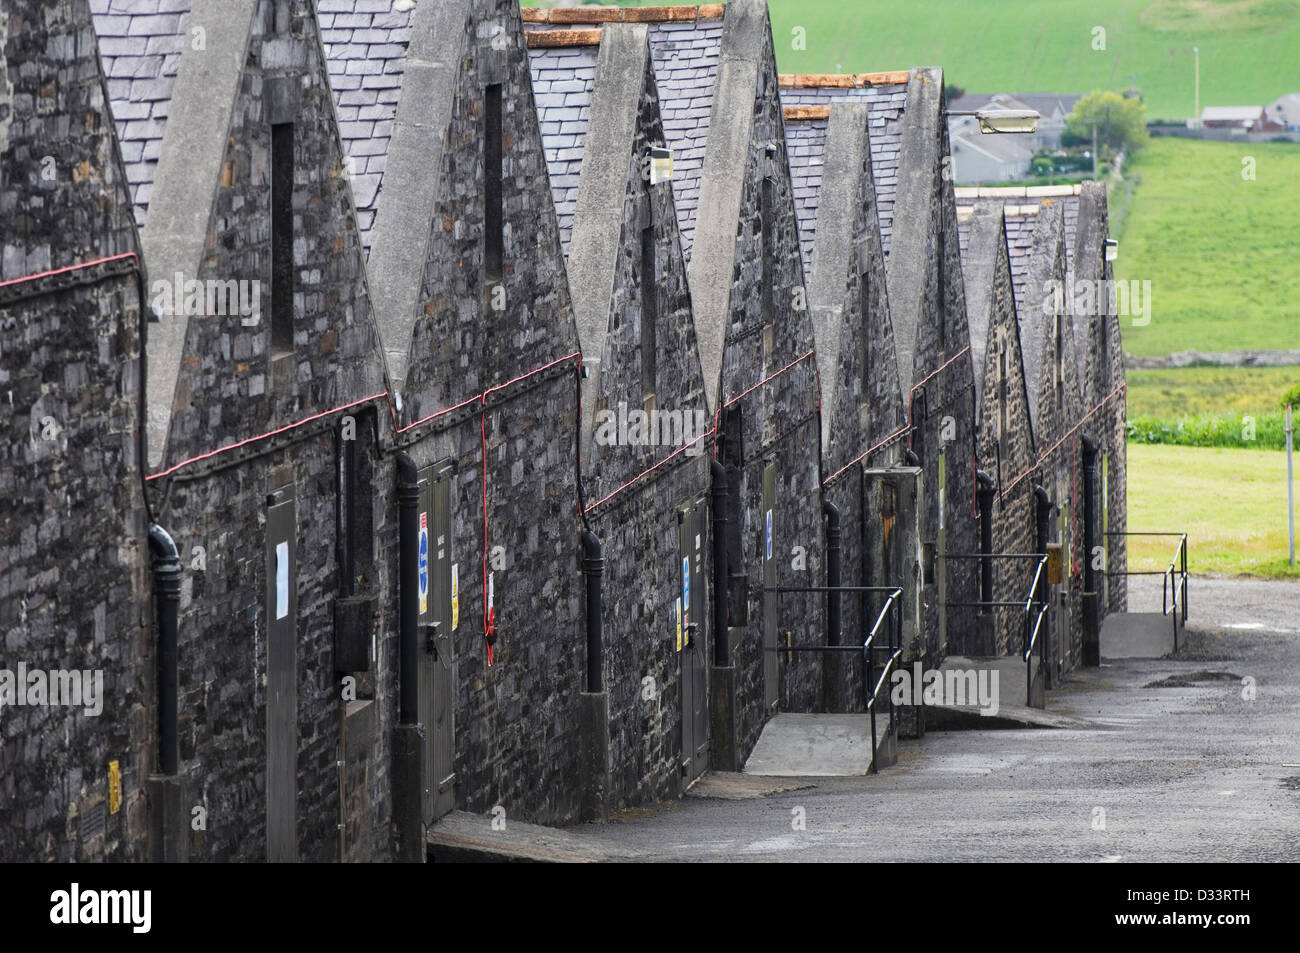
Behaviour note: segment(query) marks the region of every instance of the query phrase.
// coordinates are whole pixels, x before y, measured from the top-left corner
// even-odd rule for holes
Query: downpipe
[[[601,541],[591,530],[583,530],[582,537],[584,556],[582,571],[585,577],[586,613],[585,621],[587,656],[586,689],[588,693],[603,693],[602,581],[603,573],[603,561]]]
[[[730,666],[729,621],[729,571],[727,546],[728,512],[727,502],[728,492],[726,469],[717,459],[712,459],[710,465],[712,481],[711,494],[712,498],[711,515],[712,520],[714,611],[714,665],[724,668]]]
[[[151,555],[158,628],[157,706],[160,774],[174,777],[179,771],[178,720],[178,623],[182,568],[176,544],[167,531],[157,524],[150,524],[148,539]]]

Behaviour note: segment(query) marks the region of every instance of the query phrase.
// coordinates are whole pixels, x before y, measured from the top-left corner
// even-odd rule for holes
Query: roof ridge
[[[521,9],[523,23],[528,24],[548,24],[557,25],[626,22],[632,23],[689,21],[701,19],[722,19],[725,6],[722,2],[697,5],[638,7],[600,6],[583,5],[578,7],[526,8]]]
[[[909,82],[911,69],[886,71],[840,74],[795,74],[783,73],[778,76],[779,85],[786,88],[799,87],[827,87],[850,88],[878,85],[891,85]]]
[[[574,48],[600,45],[602,30],[598,28],[587,28],[585,29],[544,29],[524,30],[526,46],[530,49],[553,48]]]

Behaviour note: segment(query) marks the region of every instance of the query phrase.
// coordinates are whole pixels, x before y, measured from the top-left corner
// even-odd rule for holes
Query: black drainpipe
[[[981,601],[987,603],[993,601],[993,526],[993,503],[995,494],[994,483],[990,475],[980,469],[977,473],[978,488],[977,496],[980,518],[981,586]]]
[[[583,571],[586,581],[587,692],[598,693],[603,691],[602,587],[603,563],[601,542],[591,530],[583,530],[582,537],[584,552]]]
[[[728,487],[725,467],[715,459],[710,464],[712,480],[712,510],[714,609],[714,624],[715,666],[726,667],[730,665],[729,629],[729,572],[727,542],[728,513],[727,508]]]
[[[418,572],[418,509],[419,503],[418,472],[412,459],[405,453],[397,453],[399,521],[399,722],[408,726],[418,723],[418,668],[419,650],[418,627]]]
[[[159,633],[157,684],[159,749],[159,768],[162,775],[177,775],[179,768],[178,728],[178,618],[182,570],[178,550],[172,537],[159,525],[151,524],[149,530],[149,545],[151,550]]]
[[[828,500],[823,502],[823,508],[826,518],[827,558],[827,588],[833,590],[841,585],[841,530],[839,508],[832,502]],[[836,646],[840,645],[841,623],[841,594],[837,591],[829,591],[827,595],[827,645]]]
[[[1050,540],[1050,527],[1052,504],[1048,492],[1040,485],[1035,485],[1034,490],[1036,505],[1035,509],[1036,527],[1036,547],[1035,552],[1041,555],[1047,553],[1047,547]]]
[[[1098,447],[1096,441],[1086,435],[1082,437],[1083,451],[1084,515],[1084,571],[1085,579],[1084,588],[1085,592],[1093,593],[1097,591],[1095,573],[1093,566],[1093,555],[1097,542],[1095,537],[1097,472],[1098,466]]]

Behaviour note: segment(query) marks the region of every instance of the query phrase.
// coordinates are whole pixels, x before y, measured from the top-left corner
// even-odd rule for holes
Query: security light
[[[983,134],[998,133],[1015,133],[1024,134],[1036,132],[1040,114],[1033,110],[982,109],[974,112]]]
[[[1118,258],[1118,242],[1116,239],[1108,238],[1105,241],[1104,260],[1110,263]]]

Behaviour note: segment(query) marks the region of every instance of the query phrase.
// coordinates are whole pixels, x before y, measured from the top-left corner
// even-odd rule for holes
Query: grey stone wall
[[[400,442],[420,467],[448,458],[453,464],[453,557],[460,567],[460,623],[454,634],[458,693],[455,706],[457,806],[480,813],[500,804],[509,817],[561,825],[577,818],[577,707],[586,656],[582,636],[577,439],[577,358],[518,381],[514,380],[579,350],[517,5],[509,0],[472,0],[463,23],[449,25],[444,47],[460,51],[449,121],[438,162],[421,186],[437,189],[409,355],[403,419],[412,422],[494,389],[484,405],[477,402],[411,430]],[[500,295],[484,279],[483,123],[485,87],[502,85],[504,261]],[[494,666],[488,667],[484,635],[484,558],[492,563],[498,634]],[[389,613],[396,613],[396,538],[386,545]],[[486,447],[487,514],[483,513],[483,443]],[[390,495],[383,503],[395,524],[395,503]]]
[[[312,5],[304,1],[281,6],[264,0],[254,14],[248,59],[234,108],[220,183],[212,183],[207,243],[199,280],[259,280],[263,291],[261,321],[247,324],[237,315],[205,315],[189,319],[166,455],[169,468],[239,439],[256,437],[387,390],[370,312],[364,262]],[[339,562],[341,414],[336,414],[207,460],[198,460],[150,484],[158,520],[175,536],[185,567],[181,614],[181,755],[190,799],[207,811],[207,827],[192,833],[191,857],[200,860],[252,860],[266,857],[267,600],[265,499],[271,490],[292,484],[297,502],[297,829],[300,860],[325,861],[339,857],[340,783],[338,767],[344,698],[333,668],[333,604],[345,589]],[[293,349],[274,355],[271,340],[270,125],[293,122]],[[386,857],[386,733],[379,731],[371,755],[370,844],[350,847],[353,856]],[[362,686],[360,695],[391,699],[391,634],[379,639],[378,682]],[[377,469],[377,431],[364,423],[356,429],[362,467]],[[365,538],[359,567],[364,587],[375,574]],[[382,513],[367,520],[378,535],[387,529]],[[160,164],[169,162],[167,138]]]
[[[0,384],[6,408],[0,420],[0,667],[8,676],[0,712],[0,859],[11,861],[133,861],[146,857],[144,779],[151,768],[150,593],[139,458],[140,300],[133,260],[0,287]],[[89,9],[83,0],[47,0],[0,12],[0,282],[139,251],[124,174],[108,110]],[[96,704],[55,705],[53,694],[34,695],[32,674],[76,671],[100,680]],[[120,803],[110,801],[110,762],[120,770]]]
[[[993,507],[993,550],[997,554],[1026,554],[1034,551],[1034,499],[1032,478],[1027,476],[1035,466],[1035,445],[1031,426],[1021,342],[1001,205],[992,203],[976,210],[967,258],[967,295],[972,329],[982,360],[981,378],[979,467],[991,477],[995,492]],[[1024,615],[1020,608],[1004,606],[994,609],[993,643],[989,646],[973,632],[951,645],[955,653],[978,656],[1022,651]],[[995,559],[993,563],[993,602],[1014,602],[1026,599],[1036,566],[1032,560]],[[972,293],[972,282],[984,286]]]
[[[1127,531],[1125,370],[1120,319],[1108,306],[1101,315],[1075,315],[1076,344],[1082,348],[1086,412],[1106,402],[1093,413],[1084,430],[1098,443],[1099,451],[1106,454],[1106,525],[1111,533],[1121,534]],[[1108,210],[1105,188],[1101,183],[1084,183],[1081,194],[1075,246],[1071,260],[1074,281],[1111,280],[1113,267],[1104,259],[1104,241],[1108,236]],[[1106,546],[1108,576],[1104,598],[1100,600],[1103,619],[1106,612],[1123,612],[1126,608],[1127,545],[1124,535],[1113,535],[1097,544]]]
[[[773,552],[777,586],[817,586],[824,577],[819,451],[821,434],[818,380],[812,355],[814,335],[808,307],[788,168],[770,29],[765,9],[757,28],[761,30],[752,127],[747,141],[739,221],[737,225],[720,385],[719,424],[724,459],[738,470],[727,478],[738,487],[739,511],[728,514],[738,522],[743,562],[731,570],[748,574],[750,625],[732,632],[732,653],[738,675],[739,753],[748,755],[765,721],[762,637],[764,619],[761,592],[766,531],[761,486],[766,462],[776,464]],[[821,663],[816,653],[779,653],[779,707],[785,711],[817,710],[821,704]],[[779,643],[820,644],[824,639],[824,600],[811,594],[787,594],[775,600]],[[723,58],[728,56],[728,43],[754,43],[738,37],[755,27],[738,16],[724,25]],[[762,222],[763,190],[768,189],[769,220]],[[764,286],[771,290],[770,307],[763,307]],[[700,254],[701,232],[696,230],[696,255]]]
[[[589,514],[592,529],[602,541],[605,562],[603,635],[609,698],[612,777],[608,801],[611,811],[680,795],[682,750],[681,669],[683,661],[676,644],[676,601],[682,590],[678,513],[682,506],[708,492],[712,420],[709,416],[671,185],[651,185],[642,177],[650,146],[664,143],[659,100],[648,45],[638,79],[598,71],[596,96],[636,98],[631,140],[609,143],[598,129],[587,142],[584,177],[609,164],[624,171],[621,189],[612,196],[621,224],[614,248],[587,249],[580,221],[572,252],[605,255],[615,260],[611,294],[599,297],[608,320],[596,385],[596,413],[651,409],[683,415],[683,435],[699,439],[685,451],[678,442],[661,445],[610,444],[598,425],[584,451],[584,494],[589,506],[613,493],[618,495]],[[653,341],[656,350],[654,390],[648,395],[642,387],[642,349],[649,346],[643,304],[647,278],[642,272],[642,235],[646,228],[654,229],[657,314]],[[695,652],[712,653],[708,594],[697,592],[690,619],[700,625]],[[711,565],[709,535],[705,534],[706,573]],[[622,91],[601,87],[621,78]],[[591,293],[591,289],[575,287],[575,297]]]
[[[1026,342],[1041,354],[1037,393],[1033,398],[1037,404],[1035,435],[1039,465],[1037,480],[1049,494],[1052,504],[1051,540],[1063,544],[1065,561],[1061,583],[1052,589],[1057,608],[1051,631],[1050,651],[1054,657],[1054,672],[1059,673],[1076,666],[1081,644],[1081,608],[1083,516],[1082,499],[1082,449],[1080,423],[1084,409],[1071,315],[1050,298],[1049,290],[1065,279],[1065,252],[1062,210],[1059,204],[1045,203],[1037,216],[1029,262],[1026,299],[1044,310],[1040,340]]]

